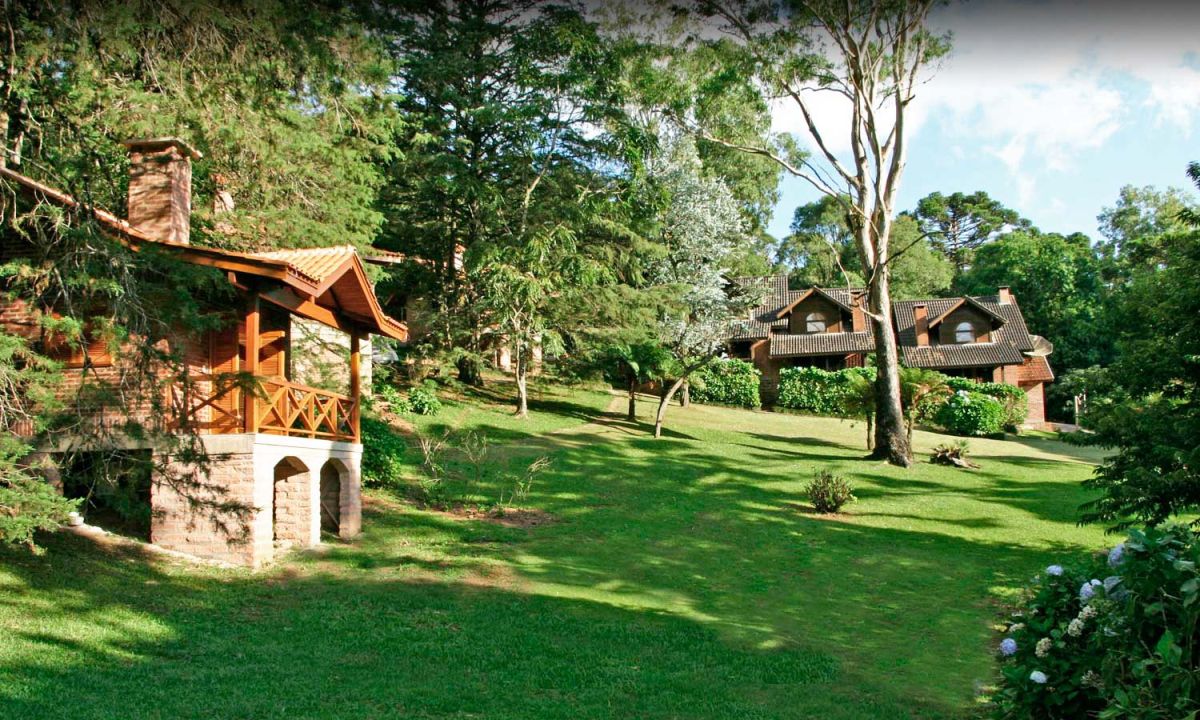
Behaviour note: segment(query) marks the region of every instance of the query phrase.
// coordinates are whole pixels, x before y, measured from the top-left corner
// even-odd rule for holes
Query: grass
[[[417,421],[424,432],[448,425],[485,431],[499,443],[494,468],[518,467],[545,453],[554,463],[535,485],[530,501],[557,521],[527,530],[421,511],[382,492],[371,494],[361,540],[294,556],[260,573],[197,567],[65,534],[48,538],[44,557],[0,550],[0,718],[91,718],[957,718],[977,713],[977,690],[993,680],[993,620],[1005,599],[1046,564],[1106,543],[1100,530],[1074,524],[1095,455],[1047,438],[971,441],[977,472],[920,464],[907,471],[863,460],[861,423],[699,406],[670,409],[666,438],[653,441],[646,425],[623,421],[623,403],[599,392],[545,389],[536,395],[528,422],[510,417],[506,397],[484,393],[452,402],[440,416]],[[814,516],[805,509],[800,490],[819,467],[846,475],[860,500],[835,517]],[[918,431],[918,457],[946,438]]]

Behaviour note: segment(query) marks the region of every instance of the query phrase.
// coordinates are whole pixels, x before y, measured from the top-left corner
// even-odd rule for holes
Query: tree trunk
[[[865,415],[866,421],[866,448],[870,451],[874,448],[874,414],[869,412]]]
[[[670,387],[662,393],[658,407],[654,430],[654,437],[657,438],[661,437],[661,432],[667,408],[671,399],[684,383],[686,379],[680,378],[673,383]]]
[[[909,447],[910,457],[912,450],[912,440],[913,428],[914,422],[912,418],[907,418],[905,422],[907,443]]]
[[[522,353],[518,351],[515,358],[515,373],[518,392],[516,417],[527,418],[528,412],[526,370],[526,365]]]
[[[877,378],[875,384],[875,411],[876,415],[875,440],[872,457],[903,467],[911,466],[911,451],[905,433],[900,386],[898,350],[893,324],[888,278],[889,270],[886,266],[878,269],[869,291],[869,301],[871,312],[879,319],[871,323],[876,347]]]
[[[680,394],[680,406],[686,408],[690,406],[690,382],[685,381],[681,387]]]
[[[628,406],[627,419],[631,422],[636,422],[636,386],[637,388],[636,378],[630,377],[628,385]]]

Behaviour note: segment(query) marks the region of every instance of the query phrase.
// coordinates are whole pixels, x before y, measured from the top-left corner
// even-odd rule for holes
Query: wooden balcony
[[[252,403],[247,403],[242,388],[224,383],[214,376],[196,376],[191,397],[186,397],[174,388],[172,400],[178,411],[185,409],[190,427],[201,434],[260,433],[350,442],[360,442],[358,398],[315,388],[276,377],[257,379]],[[253,414],[248,416],[245,410],[253,407]],[[214,391],[205,392],[205,388],[218,388]]]

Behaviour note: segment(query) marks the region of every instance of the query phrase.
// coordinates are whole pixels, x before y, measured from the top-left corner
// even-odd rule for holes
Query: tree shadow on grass
[[[447,518],[398,506],[372,509],[361,541],[304,557],[266,574],[181,569],[123,550],[96,551],[76,537],[55,537],[44,559],[0,552],[0,618],[15,634],[0,658],[0,717],[564,717],[948,718],[961,716],[976,685],[992,679],[989,624],[1001,599],[995,589],[1019,586],[1056,554],[1079,552],[1078,546],[1021,538],[1031,544],[984,539],[981,517],[940,523],[897,510],[893,517],[927,524],[920,530],[872,527],[861,518],[810,518],[790,507],[797,495],[778,481],[792,459],[767,449],[758,463],[713,444],[640,439],[598,432],[530,437],[506,461],[537,451],[553,455],[552,471],[535,487],[535,503],[562,521],[529,531]],[[873,501],[964,492],[1031,511],[1064,484],[988,477],[980,489],[882,472],[869,476]],[[766,435],[773,444],[807,441]]]

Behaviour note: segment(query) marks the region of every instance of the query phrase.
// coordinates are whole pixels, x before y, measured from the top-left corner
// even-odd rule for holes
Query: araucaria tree
[[[803,118],[812,154],[800,153],[792,137],[779,137],[770,145],[747,144],[730,139],[685,115],[679,119],[706,140],[772,159],[785,170],[842,204],[859,250],[867,292],[867,313],[872,320],[877,359],[875,456],[904,467],[912,463],[901,408],[898,355],[892,320],[890,279],[896,196],[907,158],[906,119],[925,68],[946,51],[947,39],[932,35],[925,25],[935,0],[872,0],[868,2],[821,0],[784,2],[730,2],[699,0],[692,7],[722,30],[721,44],[733,38],[745,56],[745,69],[732,82],[753,82],[773,101],[790,102]],[[847,112],[847,122],[835,133],[817,123],[814,106],[817,96],[839,95]],[[848,139],[849,157],[839,154],[838,149]]]
[[[654,270],[656,283],[673,289],[674,298],[665,306],[657,325],[659,342],[673,357],[673,381],[665,381],[656,415],[654,433],[659,438],[670,401],[692,374],[718,357],[734,324],[757,300],[727,278],[728,264],[747,240],[738,204],[724,183],[717,179],[703,177],[694,146],[685,139],[674,143],[652,175],[663,189],[667,202],[660,217],[660,239],[667,253]]]

